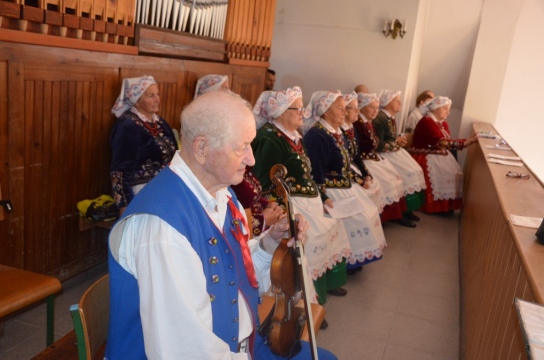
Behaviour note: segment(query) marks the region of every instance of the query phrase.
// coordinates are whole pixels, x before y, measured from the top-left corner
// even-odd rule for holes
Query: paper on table
[[[514,225],[532,228],[538,229],[543,219],[541,218],[529,217],[521,216],[510,214],[510,219],[512,224]]]
[[[509,147],[503,146],[496,146],[490,145],[486,145],[485,148],[493,149],[498,150],[513,150]]]
[[[491,153],[490,153],[487,155],[491,158],[495,158],[505,160],[512,160],[521,161],[521,158],[517,156],[505,156],[497,154]]]
[[[489,158],[488,161],[489,162],[495,163],[512,166],[522,167],[523,165],[523,163],[521,162],[511,161]]]
[[[518,311],[518,315],[522,329],[523,336],[532,353],[534,347],[535,353],[542,354],[542,348],[544,345],[544,306],[520,299],[515,297],[515,305]],[[540,357],[534,357],[534,359],[543,359]]]
[[[339,200],[333,202],[334,208],[326,207],[326,208],[332,218],[346,218],[364,212],[364,210],[362,206],[359,202],[355,197],[350,197],[352,198],[347,198]]]
[[[486,138],[495,139],[498,137],[495,135],[490,131],[480,131],[476,134],[478,138]]]

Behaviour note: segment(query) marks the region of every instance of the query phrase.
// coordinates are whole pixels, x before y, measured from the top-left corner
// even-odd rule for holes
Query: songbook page
[[[337,200],[333,202],[333,208],[326,206],[326,208],[331,217],[336,218],[346,218],[364,212],[363,208],[359,202],[354,196],[350,198],[346,198],[341,200]]]
[[[515,305],[517,310],[520,324],[526,345],[528,345],[531,356],[531,359],[544,359],[544,306],[516,298],[515,299]]]
[[[523,166],[523,163],[521,162],[512,161],[490,158],[489,157],[488,162],[496,163],[504,165],[514,166],[521,167]]]
[[[499,150],[506,150],[508,151],[513,150],[510,147],[506,146],[501,146],[497,144],[498,145],[486,145],[485,148]]]
[[[493,158],[505,160],[510,160],[519,161],[523,160],[520,157],[516,156],[507,156],[491,153],[490,154],[489,152],[488,157]]]
[[[541,224],[543,219],[542,218],[530,217],[520,216],[512,214],[510,214],[510,219],[513,225],[538,229]]]

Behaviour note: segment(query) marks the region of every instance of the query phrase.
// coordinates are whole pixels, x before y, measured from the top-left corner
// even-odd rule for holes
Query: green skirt
[[[425,202],[425,191],[419,191],[421,192],[416,192],[412,194],[406,195],[405,198],[407,206],[407,211],[413,211],[419,209]]]
[[[324,304],[326,301],[326,295],[327,291],[335,289],[340,287],[346,284],[347,282],[346,261],[343,258],[342,262],[338,263],[331,269],[324,273],[321,277],[314,281],[315,290],[318,296],[318,300],[319,304]]]

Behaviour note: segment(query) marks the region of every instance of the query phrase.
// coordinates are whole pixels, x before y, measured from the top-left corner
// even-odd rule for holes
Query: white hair
[[[199,136],[205,137],[209,143],[211,148],[217,149],[224,146],[231,140],[236,131],[233,125],[235,119],[247,111],[253,122],[254,120],[251,104],[230,90],[221,90],[203,94],[199,96],[186,107],[182,112],[180,118],[181,127],[180,131],[181,141],[182,144],[190,144]]]

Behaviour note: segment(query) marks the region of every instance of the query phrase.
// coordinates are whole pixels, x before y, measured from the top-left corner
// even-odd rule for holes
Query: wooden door
[[[9,142],[8,131],[8,106],[7,95],[8,91],[7,84],[7,61],[0,61],[0,187],[2,194],[1,199],[10,199],[9,186],[9,167],[8,146]],[[13,242],[9,235],[11,214],[8,214],[1,209],[2,217],[0,221],[0,264],[4,264],[13,266],[17,266],[21,262],[18,255],[20,250],[18,244]]]
[[[108,138],[114,119],[110,112],[117,74],[115,69],[98,67],[34,63],[10,62],[8,66],[9,80],[9,119],[8,123],[9,145],[8,189],[14,209],[9,218],[9,244],[14,244],[15,251],[24,262],[15,266],[42,273],[60,274],[71,262],[84,258],[103,257],[106,251],[105,236],[94,230],[82,233],[78,229],[79,214],[76,207],[78,201],[110,193],[109,169],[110,153]],[[78,266],[86,267],[85,261],[80,261]],[[87,266],[94,261],[89,260]]]

